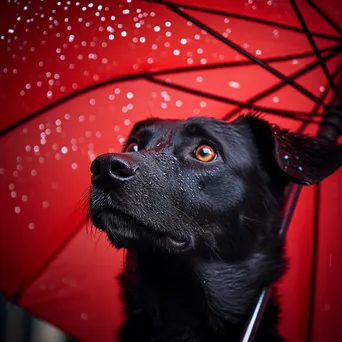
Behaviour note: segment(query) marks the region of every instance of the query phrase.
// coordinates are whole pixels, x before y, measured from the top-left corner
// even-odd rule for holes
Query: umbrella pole
[[[319,137],[332,142],[335,142],[342,132],[342,105],[341,101],[337,96],[333,96],[330,105],[325,107],[325,112],[316,137]],[[242,336],[239,342],[253,342],[257,332],[266,307],[271,295],[272,287],[265,287],[261,293],[252,313],[249,318]],[[301,186],[296,184],[292,184],[289,189],[289,193],[286,202],[284,210],[284,215],[280,232],[281,238],[285,238],[286,234],[288,228],[300,194]],[[342,75],[336,85],[336,89],[338,89],[341,94],[342,90]]]

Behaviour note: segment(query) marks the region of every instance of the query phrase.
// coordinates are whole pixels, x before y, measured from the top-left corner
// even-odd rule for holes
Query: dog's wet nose
[[[126,181],[134,176],[138,168],[132,160],[130,156],[123,154],[118,154],[106,153],[108,154],[103,154],[94,159],[91,165],[90,170],[92,174],[91,180],[93,185],[100,188],[107,189],[111,187],[117,187],[121,185]]]

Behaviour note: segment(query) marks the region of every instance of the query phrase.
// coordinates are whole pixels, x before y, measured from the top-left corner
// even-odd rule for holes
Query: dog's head
[[[277,236],[285,187],[291,181],[303,184],[317,183],[335,171],[342,163],[342,146],[314,138],[300,136],[271,125],[256,115],[241,116],[231,123],[203,117],[191,118],[183,121],[151,119],[137,123],[131,133],[122,153],[103,154],[96,158],[91,165],[92,185],[90,200],[90,217],[95,226],[105,231],[113,245],[119,248],[159,250],[174,253],[194,253],[205,255],[216,253],[230,257],[243,257],[248,253],[265,247],[270,239]]]

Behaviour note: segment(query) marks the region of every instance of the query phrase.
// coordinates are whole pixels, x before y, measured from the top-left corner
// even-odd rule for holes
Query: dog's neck
[[[147,303],[144,297],[139,298],[139,305],[144,310],[150,310],[147,315],[152,314],[156,325],[166,326],[171,322],[181,321],[187,326],[196,329],[204,325],[214,334],[225,334],[227,329],[237,334],[240,330],[264,286],[272,280],[265,278],[265,274],[270,274],[270,267],[276,269],[280,265],[270,265],[264,255],[256,254],[251,258],[243,263],[229,263],[222,260],[196,260],[192,263],[191,259],[180,256],[172,256],[161,254],[128,252],[126,267],[126,281],[131,278],[131,284],[124,284],[131,287],[132,292],[141,293],[148,289],[149,293],[146,297]]]

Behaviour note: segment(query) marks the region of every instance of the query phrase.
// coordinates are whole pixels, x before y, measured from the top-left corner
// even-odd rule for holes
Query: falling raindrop
[[[236,89],[240,88],[240,83],[236,81],[229,81],[229,83],[228,83],[231,88],[235,88]]]
[[[80,314],[81,321],[82,320],[88,320],[88,314],[84,312]]]

